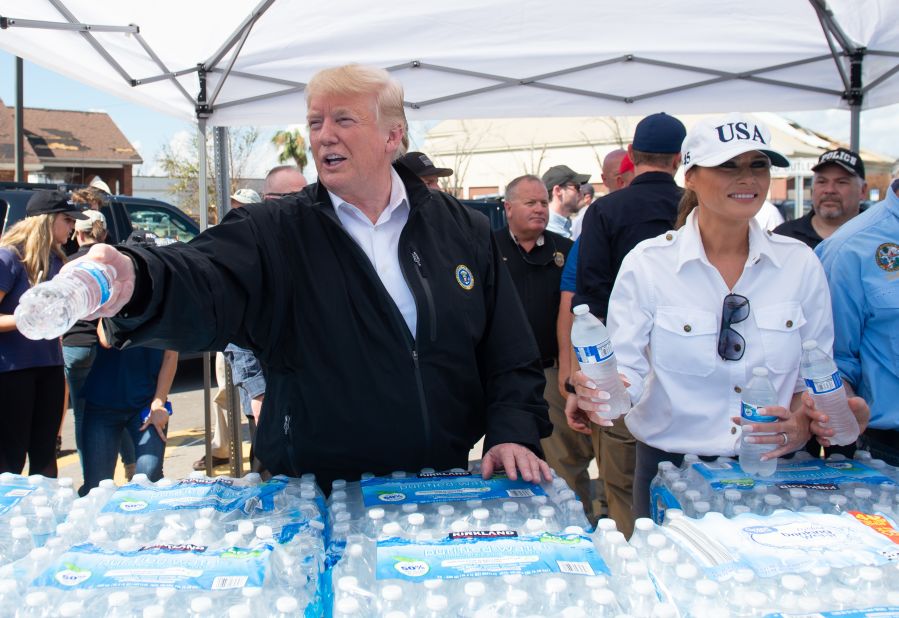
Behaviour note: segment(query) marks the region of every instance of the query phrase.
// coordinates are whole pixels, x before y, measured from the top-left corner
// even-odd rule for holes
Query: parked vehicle
[[[109,196],[108,202],[100,208],[107,220],[107,225],[112,237],[120,241],[126,239],[134,229],[142,229],[154,233],[160,240],[160,244],[167,244],[178,241],[187,242],[199,234],[199,226],[188,216],[173,205],[158,200],[120,195]],[[81,186],[46,184],[0,182],[0,234],[24,217],[27,203],[34,191],[40,189],[55,189],[72,190]]]

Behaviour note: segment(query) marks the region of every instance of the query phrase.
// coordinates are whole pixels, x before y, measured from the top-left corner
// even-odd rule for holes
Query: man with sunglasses
[[[282,165],[271,169],[266,176],[263,188],[263,199],[276,199],[301,191],[308,183],[301,171],[296,166],[286,165]]]
[[[548,464],[574,489],[592,520],[588,467],[593,455],[590,438],[573,431],[568,427],[564,412],[565,401],[558,390],[558,347],[555,330],[560,297],[560,278],[573,242],[547,229],[549,210],[548,192],[541,179],[532,175],[525,175],[514,179],[506,186],[504,203],[508,226],[495,232],[498,249],[511,275],[538,347],[546,380],[544,396],[549,406],[549,418],[553,425],[552,435],[540,441]]]
[[[589,180],[590,174],[578,174],[566,165],[558,165],[550,168],[543,174],[542,179],[549,197],[549,220],[546,229],[568,239],[572,237],[572,224],[571,217],[577,212],[580,198],[581,200],[580,186]]]

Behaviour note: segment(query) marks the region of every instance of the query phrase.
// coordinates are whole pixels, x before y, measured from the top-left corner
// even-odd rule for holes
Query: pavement
[[[202,362],[200,358],[180,362],[169,398],[174,412],[170,420],[164,464],[164,476],[175,479],[186,478],[193,470],[192,463],[205,455],[204,432],[204,396]],[[80,463],[75,447],[73,417],[69,409],[62,426],[62,456],[58,459],[59,477],[71,477],[76,488],[81,486],[83,479]],[[245,418],[242,427],[244,460],[243,465],[244,474],[250,469],[248,457],[250,447],[248,427]],[[127,479],[120,459],[117,464],[115,479],[119,485]],[[482,440],[470,451],[469,460],[481,459]],[[222,465],[214,468],[214,476],[229,476],[229,465]],[[597,479],[598,471],[594,460],[589,469],[591,478]],[[215,395],[214,375],[212,375],[212,394]]]

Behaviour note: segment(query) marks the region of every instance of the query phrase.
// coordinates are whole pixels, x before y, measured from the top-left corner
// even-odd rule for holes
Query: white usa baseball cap
[[[780,167],[789,167],[790,163],[785,155],[771,147],[772,140],[770,130],[751,116],[739,113],[733,113],[723,117],[704,119],[691,128],[683,143],[682,152],[684,172],[694,166],[711,167],[719,165],[743,153],[755,151],[761,152],[768,156],[773,166]]]

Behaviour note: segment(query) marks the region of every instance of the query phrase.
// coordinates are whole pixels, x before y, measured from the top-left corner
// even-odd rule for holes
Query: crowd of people
[[[698,123],[689,131],[671,114],[651,114],[638,123],[631,145],[607,154],[601,169],[606,194],[597,197],[589,176],[563,165],[511,179],[505,190],[506,228],[492,232],[487,220],[439,189],[438,180],[453,174],[420,152],[408,152],[401,85],[382,70],[350,65],[317,73],[307,86],[307,124],[319,182],[309,185],[295,168],[273,169],[261,197],[248,189],[236,192],[228,216],[192,242],[164,247],[104,243],[102,218],[57,200],[38,205],[0,244],[0,343],[21,349],[25,363],[0,351],[0,400],[7,406],[15,373],[26,372],[33,387],[16,426],[40,439],[56,437],[62,392],[42,386],[66,369],[80,431],[86,488],[110,472],[118,436],[133,443],[138,470],[159,478],[164,450],[167,394],[177,353],[152,350],[222,351],[243,388],[243,409],[258,422],[253,452],[270,473],[314,473],[326,491],[334,479],[405,469],[466,467],[469,450],[484,436],[482,474],[498,472],[532,481],[551,478],[550,466],[574,488],[591,520],[610,515],[626,535],[649,510],[649,484],[661,460],[680,462],[685,455],[735,456],[739,434],[771,447],[768,457],[788,456],[803,447],[819,455],[832,433],[798,376],[802,342],[813,339],[835,356],[867,449],[893,465],[899,464],[899,416],[889,407],[899,393],[899,184],[894,183],[884,200],[858,215],[867,192],[864,164],[857,153],[841,148],[823,153],[813,171],[813,207],[807,216],[783,224],[767,200],[773,167],[789,166],[765,126],[749,115],[732,114]],[[17,336],[11,313],[20,292],[56,273],[64,260],[59,248],[75,227],[82,258],[112,265],[117,277],[112,298],[87,322],[58,346]],[[572,306],[582,304],[606,323],[632,409],[613,422],[599,419],[609,397],[580,371],[570,340]],[[741,394],[756,367],[766,367],[779,397],[765,431],[740,419]],[[19,471],[30,448],[5,434],[0,442],[3,470]],[[212,463],[224,463],[227,413],[218,399]],[[105,387],[118,371],[141,376],[141,388],[124,393]],[[56,472],[44,451],[36,447],[31,470]],[[30,414],[45,397],[56,416]],[[601,483],[592,483],[587,468],[596,460]],[[684,169],[683,188],[674,179]]]

